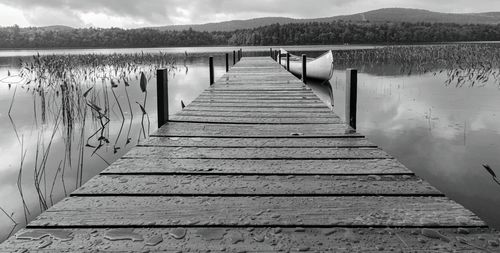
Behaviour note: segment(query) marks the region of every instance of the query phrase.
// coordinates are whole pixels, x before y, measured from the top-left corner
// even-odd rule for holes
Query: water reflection
[[[457,88],[444,85],[447,78],[444,74],[436,75],[431,73],[404,75],[393,72],[389,75],[382,67],[363,69],[358,77],[358,117],[357,122],[358,130],[364,134],[372,141],[397,158],[419,176],[430,182],[434,186],[481,217],[491,226],[500,227],[500,218],[497,211],[500,210],[500,187],[492,179],[490,174],[483,168],[483,164],[488,164],[493,170],[498,172],[500,165],[500,114],[499,109],[500,91],[496,83],[492,80],[482,87],[465,87]],[[345,74],[343,70],[338,69],[330,81],[334,90],[335,112],[344,118],[345,86]],[[314,85],[313,88],[324,101],[329,101],[327,87]],[[375,73],[378,68],[382,73]],[[369,69],[369,74],[363,71]]]
[[[154,71],[156,67],[147,66],[142,67],[125,76],[121,75],[119,70],[115,71],[119,76],[108,74],[107,66],[101,72],[87,69],[74,70],[69,76],[79,76],[72,87],[73,80],[53,80],[41,91],[38,78],[35,85],[26,85],[28,77],[23,78],[17,75],[22,67],[20,62],[26,62],[31,70],[31,57],[1,58],[0,77],[7,77],[0,86],[0,126],[0,137],[2,141],[0,145],[0,217],[0,241],[22,227],[41,212],[63,198],[125,153],[156,128],[156,96]],[[179,57],[175,66],[169,73],[169,106],[171,115],[181,109],[181,100],[188,104],[209,85],[208,76],[208,57],[188,54]],[[225,71],[223,55],[219,54],[215,58],[215,76],[220,76]],[[145,79],[147,84],[142,88],[141,79]],[[62,113],[63,104],[68,106],[64,108],[68,113]],[[73,91],[65,94],[65,89]],[[87,76],[91,71],[94,76]]]

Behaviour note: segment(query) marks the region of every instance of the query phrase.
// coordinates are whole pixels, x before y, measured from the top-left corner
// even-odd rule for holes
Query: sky
[[[22,27],[33,26],[64,25],[74,27],[112,27],[131,28],[183,24],[196,24],[232,20],[274,16],[300,18],[316,18],[357,13],[382,8],[397,7],[426,9],[431,11],[460,13],[500,11],[500,0],[494,0],[383,0],[141,0],[0,0],[0,26],[11,26],[16,24]]]

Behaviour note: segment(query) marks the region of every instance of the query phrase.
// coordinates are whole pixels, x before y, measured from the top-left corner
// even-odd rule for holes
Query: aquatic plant
[[[492,77],[500,87],[500,46],[497,44],[465,44],[428,45],[408,46],[392,46],[369,49],[333,50],[336,67],[347,67],[375,66],[383,64],[392,64],[399,67],[399,72],[406,75],[432,73],[435,75],[439,73],[445,73],[447,77],[445,84],[460,87],[465,85],[472,86],[478,86],[486,84]]]
[[[155,78],[156,68],[166,68],[172,71],[176,70],[176,58],[160,52],[155,54],[136,53],[132,54],[125,54],[37,55],[28,60],[19,60],[19,70],[9,70],[6,77],[0,78],[0,82],[14,87],[13,94],[8,114],[17,139],[21,146],[21,160],[17,184],[23,201],[25,222],[27,223],[30,211],[24,200],[22,185],[22,176],[26,171],[24,164],[27,152],[33,155],[33,181],[38,199],[40,212],[54,204],[54,189],[60,183],[65,195],[83,183],[85,163],[89,156],[94,156],[106,163],[110,164],[102,154],[109,151],[107,147],[112,145],[112,155],[130,143],[132,137],[146,138],[150,130],[150,122],[146,107],[147,95],[146,87],[148,79]],[[26,148],[23,137],[18,131],[11,113],[16,97],[20,90],[32,95],[36,142],[34,147]],[[144,95],[139,108],[142,113],[142,134],[132,133],[132,126],[134,115],[128,88],[136,84]],[[68,191],[65,181],[65,172],[71,168],[76,175],[75,183]],[[59,137],[63,139],[64,156],[55,156],[54,140]],[[118,132],[109,133],[111,120],[121,123]],[[129,121],[126,139],[121,140],[127,119]],[[48,166],[56,167],[50,176]],[[124,91],[126,99],[120,99]],[[128,104],[128,110],[124,107],[124,103]],[[54,156],[61,160],[53,161]],[[146,133],[145,120],[148,124]]]

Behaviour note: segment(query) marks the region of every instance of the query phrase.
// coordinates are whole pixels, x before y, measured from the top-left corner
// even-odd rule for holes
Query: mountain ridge
[[[218,22],[213,22],[201,24],[175,25],[135,28],[130,30],[139,29],[154,29],[162,31],[170,30],[174,31],[178,31],[191,29],[195,31],[207,32],[220,31],[231,31],[245,29],[250,29],[275,24],[303,23],[316,22],[329,22],[338,21],[363,22],[380,23],[389,22],[398,23],[402,22],[415,23],[419,22],[440,23],[475,24],[500,24],[500,12],[464,13],[447,13],[437,12],[421,9],[399,8],[384,8],[348,15],[340,15],[328,17],[312,18],[305,19],[285,17],[265,17],[242,20],[234,20]],[[62,25],[55,25],[53,26],[37,27],[41,29],[56,31],[75,29],[70,27]]]
[[[348,15],[341,15],[329,17],[300,19],[285,17],[267,17],[244,20],[235,20],[219,22],[215,22],[202,24],[176,25],[149,27],[150,28],[161,30],[186,30],[190,28],[196,31],[205,31],[209,32],[216,31],[230,31],[242,29],[249,29],[267,25],[276,24],[319,22],[345,21],[360,22],[406,22],[413,23],[420,22],[443,23],[474,24],[500,24],[500,12],[468,13],[445,13],[437,12],[421,9],[399,8],[384,8]]]

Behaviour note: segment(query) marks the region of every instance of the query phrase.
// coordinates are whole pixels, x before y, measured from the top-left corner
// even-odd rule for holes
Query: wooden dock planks
[[[171,121],[64,200],[56,204],[0,246],[0,251],[162,251],[178,252],[201,251],[253,252],[298,251],[333,251],[340,252],[371,251],[499,251],[492,242],[500,236],[474,214],[444,196],[436,189],[417,177],[403,165],[345,124],[306,86],[268,57],[244,58],[182,111],[171,117]]]

